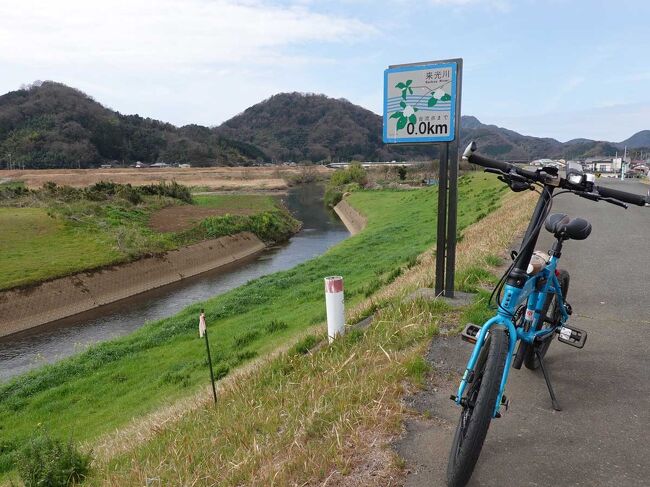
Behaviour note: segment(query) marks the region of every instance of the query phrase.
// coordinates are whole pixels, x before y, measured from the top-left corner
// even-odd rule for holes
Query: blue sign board
[[[454,140],[456,131],[457,89],[458,63],[452,61],[445,62],[395,66],[384,71],[384,81],[383,140],[386,143],[426,143],[449,142]]]

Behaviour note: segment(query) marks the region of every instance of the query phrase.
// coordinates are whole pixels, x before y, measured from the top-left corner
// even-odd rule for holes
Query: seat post
[[[553,243],[550,254],[560,259],[562,250],[564,240],[560,238],[557,238],[555,242]]]

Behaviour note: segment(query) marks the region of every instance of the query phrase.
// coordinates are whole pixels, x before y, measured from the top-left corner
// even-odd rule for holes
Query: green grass
[[[61,200],[42,194],[21,196],[20,205],[0,207],[0,290],[29,284],[111,264],[130,261],[146,254],[170,250],[205,239],[223,236],[246,230],[254,232],[264,240],[272,241],[285,239],[295,231],[297,225],[278,205],[274,197],[255,195],[213,195],[197,196],[194,203],[200,206],[238,210],[248,209],[255,213],[249,216],[213,217],[192,229],[178,233],[158,233],[147,226],[153,212],[163,207],[180,203],[169,198],[157,196],[144,196],[142,203],[135,205],[118,198],[102,201],[74,199]],[[13,204],[13,200],[4,200],[5,205]]]
[[[414,383],[420,386],[423,386],[425,382],[427,374],[430,372],[431,368],[429,364],[422,355],[416,355],[409,360],[404,363],[408,375]]]
[[[494,255],[489,255],[485,257],[485,262],[488,266],[493,267],[498,267],[502,265],[504,261],[500,256]]]
[[[464,309],[462,315],[460,322],[460,327],[459,332],[468,323],[476,324],[480,326],[495,315],[495,309],[489,306],[490,292],[483,290],[478,290],[478,298],[473,301],[473,303]]]
[[[159,476],[162,485],[189,485],[250,486],[321,485],[333,468],[345,475],[353,466],[352,455],[366,452],[369,442],[358,431],[372,431],[372,440],[400,432],[403,386],[409,381],[423,386],[429,367],[422,357],[423,346],[437,330],[433,322],[404,328],[401,321],[381,319],[366,330],[354,330],[327,347],[313,350],[314,345],[324,341],[324,337],[306,339],[296,349],[283,354],[220,394],[218,407],[206,406],[187,413],[184,417],[132,451],[112,459],[107,466],[99,461],[87,485],[140,486],[146,477]]]
[[[108,233],[86,233],[83,228],[75,228],[49,216],[46,210],[41,208],[0,208],[0,272],[0,289],[18,286],[53,276],[71,273],[113,262],[122,256],[111,244]]]
[[[265,195],[194,195],[193,199],[196,204],[203,207],[216,208],[227,210],[249,210],[257,212],[271,211],[277,208],[277,200],[271,196]]]
[[[344,275],[347,305],[353,305],[366,297],[368,284],[375,280],[388,281],[398,274],[396,269],[413,264],[415,256],[435,243],[437,189],[428,188],[415,191],[382,190],[356,192],[349,197],[350,203],[368,217],[368,226],[362,233],[339,244],[323,255],[289,270],[262,277],[218,297],[190,306],[176,315],[147,325],[129,336],[99,345],[77,356],[37,370],[0,387],[0,433],[5,443],[0,450],[0,472],[11,470],[11,452],[25,441],[36,424],[44,423],[54,435],[86,440],[125,424],[131,419],[174,401],[208,382],[203,340],[198,340],[197,323],[200,308],[205,308],[213,349],[213,362],[222,375],[255,356],[269,352],[295,334],[325,319],[322,278],[328,275]],[[476,214],[488,206],[496,207],[500,200],[499,183],[493,177],[480,174],[462,178],[459,201],[459,226],[463,228],[476,221]],[[285,326],[268,326],[274,320],[284,322]]]
[[[9,182],[4,182],[0,183],[0,190],[7,189],[25,189],[26,187],[24,182],[22,181],[7,181]]]

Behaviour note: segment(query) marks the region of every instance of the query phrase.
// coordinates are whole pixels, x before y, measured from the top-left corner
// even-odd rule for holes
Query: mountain
[[[382,144],[382,118],[377,114],[343,99],[333,99],[321,94],[294,93],[281,93],[248,108],[215,129],[216,133],[257,146],[276,160],[311,161],[315,162],[328,159],[384,160],[401,159],[412,157],[430,157],[433,149],[419,146],[399,147]]]
[[[103,106],[81,91],[59,83],[49,81],[36,83],[28,87],[0,96],[0,167],[6,167],[9,162],[35,168],[56,167],[92,167],[111,160],[122,163],[145,162],[189,162],[195,165],[245,165],[262,162],[348,160],[384,160],[428,159],[437,157],[437,148],[426,145],[396,146],[382,143],[382,117],[344,99],[335,99],[319,94],[281,93],[252,106],[217,127],[210,128],[198,125],[188,125],[181,127],[137,115],[124,115]],[[576,139],[563,143],[551,138],[541,138],[524,135],[508,129],[483,123],[473,116],[463,116],[461,120],[461,147],[475,139],[482,153],[503,160],[529,160],[546,157],[567,159],[594,156],[610,156],[626,147],[634,150],[650,147],[650,130],[639,132],[621,143]]]
[[[418,159],[436,157],[437,149],[433,147],[405,146],[400,147],[383,144],[381,139],[382,117],[346,100],[329,98],[324,95],[293,93],[281,93],[252,106],[215,129],[218,134],[257,146],[275,160],[320,161],[325,159],[390,160]],[[566,159],[595,156],[613,156],[620,149],[619,144],[585,139],[575,139],[566,143],[553,139],[523,135],[511,130],[493,125],[484,124],[474,116],[462,116],[461,121],[461,147],[476,139],[482,153],[502,160],[530,160],[549,157]]]
[[[464,116],[461,119],[461,148],[473,140],[476,141],[481,153],[500,159],[515,160],[529,160],[544,157],[554,156],[561,151],[562,143],[552,138],[540,138],[522,135],[513,131],[493,125],[482,124],[476,117]]]
[[[493,125],[482,124],[476,117],[463,116],[461,120],[461,145],[467,144],[472,140],[476,141],[481,152],[496,158],[506,160],[532,160],[542,158],[558,158],[571,159],[601,156],[613,156],[622,150],[627,141],[617,144],[617,143],[580,138],[570,140],[564,143],[552,138],[541,138],[523,135],[513,131]],[[643,131],[628,139],[628,142],[639,135],[636,141],[636,145],[627,144],[628,148],[650,147],[650,139],[646,142],[643,134],[650,136],[650,131]]]
[[[650,130],[644,130],[639,132],[638,132],[627,139],[623,141],[618,144],[619,148],[627,147],[629,149],[650,148]]]
[[[159,161],[174,162],[191,162],[198,165],[243,165],[268,158],[261,150],[240,141],[233,141],[214,133],[211,129],[197,125],[190,125],[178,128],[170,124],[136,115],[124,115],[104,107],[83,92],[59,83],[49,81],[40,83],[0,96],[0,166],[6,166],[8,162],[23,165],[27,168],[64,167],[91,167],[103,162],[116,160],[123,164],[138,161],[150,163]]]

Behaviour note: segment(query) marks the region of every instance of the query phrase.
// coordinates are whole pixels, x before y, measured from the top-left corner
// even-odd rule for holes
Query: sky
[[[135,113],[180,125],[191,123],[214,126],[278,92],[312,92],[345,99],[381,114],[384,70],[389,65],[463,57],[462,113],[526,134],[567,140],[580,137],[619,142],[640,130],[650,129],[650,1],[549,0],[279,0],[273,1],[251,0],[48,0],[0,0],[0,94],[38,80],[55,80],[82,90],[104,105],[127,114]]]

